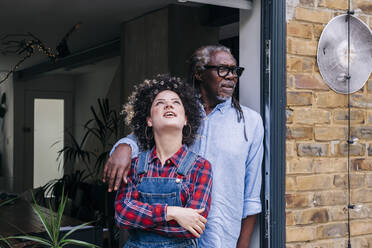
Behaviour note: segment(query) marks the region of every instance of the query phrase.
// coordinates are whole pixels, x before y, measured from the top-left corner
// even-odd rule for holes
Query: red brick
[[[327,8],[336,9],[347,10],[348,8],[348,1],[346,0],[320,0],[320,2],[318,4],[319,7],[323,7]]]
[[[328,144],[316,143],[301,143],[297,144],[297,152],[298,156],[309,157],[323,157],[328,156],[329,145]]]
[[[308,21],[308,22],[317,23],[327,23],[331,20],[332,16],[332,12],[319,10],[309,9],[298,7],[297,6],[295,16],[297,20]]]
[[[294,80],[295,88],[298,89],[304,89],[323,90],[329,90],[329,88],[324,82],[319,75],[315,74],[316,75],[306,74],[299,74],[294,76]]]
[[[293,116],[293,122],[297,124],[323,124],[330,123],[330,112],[326,110],[317,109],[309,108],[303,108],[299,109],[295,109],[292,114]]]
[[[308,72],[312,73],[313,69],[315,63],[315,59],[306,57],[302,57],[288,56],[287,59],[287,71],[290,72],[295,72],[299,73]]]
[[[288,39],[287,37],[287,51],[289,54],[298,55],[316,56],[317,52],[317,42],[312,40],[306,40],[298,38],[289,37]]]
[[[356,9],[361,9],[365,14],[369,13],[367,14],[372,14],[372,5],[370,0],[354,0],[353,3],[353,8]]]
[[[311,140],[313,137],[313,129],[312,127],[300,126],[290,126],[288,127],[287,128],[287,133],[286,135],[287,139],[304,140]]]
[[[312,92],[297,92],[287,91],[287,105],[290,106],[311,106],[312,104]]]
[[[318,239],[332,238],[341,237],[345,236],[347,233],[347,227],[346,223],[334,223],[330,224],[320,225],[317,229],[317,235]]]
[[[306,24],[293,21],[291,21],[287,23],[287,35],[289,36],[296,37],[312,39],[312,25],[310,24]]]
[[[286,208],[298,208],[311,207],[313,203],[313,199],[314,197],[312,192],[306,192],[304,193],[288,193],[285,195],[286,203]]]

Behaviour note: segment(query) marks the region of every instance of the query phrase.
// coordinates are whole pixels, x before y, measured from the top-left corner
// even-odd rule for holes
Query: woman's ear
[[[147,126],[152,127],[152,122],[151,117],[146,117]]]

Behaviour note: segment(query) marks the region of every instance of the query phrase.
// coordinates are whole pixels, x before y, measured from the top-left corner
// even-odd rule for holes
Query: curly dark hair
[[[152,128],[148,127],[146,131],[147,123],[146,118],[150,116],[150,112],[153,101],[160,92],[167,90],[175,92],[180,98],[184,107],[186,117],[189,125],[186,125],[183,129],[183,134],[182,143],[190,146],[195,140],[201,121],[201,107],[196,98],[194,90],[192,88],[179,78],[168,76],[170,75],[159,75],[154,79],[150,80],[146,80],[141,84],[135,87],[135,89],[132,94],[128,99],[128,103],[124,105],[123,111],[126,116],[126,122],[132,129],[132,130],[137,137],[141,149],[146,150],[150,149],[156,144],[153,137]]]

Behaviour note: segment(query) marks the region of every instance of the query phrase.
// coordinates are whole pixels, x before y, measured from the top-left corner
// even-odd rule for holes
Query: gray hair
[[[189,84],[194,82],[194,77],[197,72],[200,72],[206,70],[205,65],[209,64],[212,54],[222,51],[231,54],[231,50],[228,48],[222,45],[210,45],[206,46],[203,46],[197,49],[192,55],[188,61],[189,65],[189,75],[188,80]]]
[[[196,82],[195,75],[197,72],[201,72],[207,69],[204,67],[210,62],[212,54],[219,52],[226,52],[232,55],[231,50],[223,45],[209,45],[207,46],[203,46],[197,49],[190,58],[188,62],[189,64],[189,73],[187,82],[193,85],[196,91],[200,91],[200,82]],[[244,137],[247,142],[248,140],[245,125],[245,120],[243,112],[238,100],[238,99],[232,96],[232,105],[235,109],[237,114],[237,121],[240,123],[243,119],[244,133]],[[232,56],[235,61],[236,64],[236,59]]]

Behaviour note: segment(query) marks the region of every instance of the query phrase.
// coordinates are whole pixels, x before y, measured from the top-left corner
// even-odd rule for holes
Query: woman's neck
[[[155,142],[157,155],[160,160],[162,165],[164,165],[165,161],[169,158],[171,157],[181,148],[182,144],[182,129],[181,132],[177,131],[178,132],[167,132],[166,134],[162,133],[161,135],[158,135],[155,131],[154,136]]]

